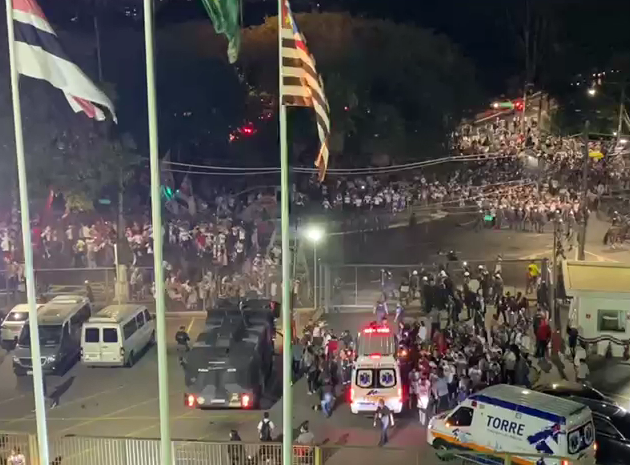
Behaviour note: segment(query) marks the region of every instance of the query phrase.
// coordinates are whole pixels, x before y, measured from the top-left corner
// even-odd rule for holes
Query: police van
[[[353,366],[350,393],[351,412],[355,414],[367,412],[375,412],[378,406],[378,402],[382,399],[387,407],[394,413],[400,413],[403,405],[403,397],[402,382],[399,365],[393,355],[372,354],[368,356],[359,356]]]
[[[590,409],[580,403],[509,385],[494,385],[472,395],[452,410],[441,414],[431,419],[427,432],[427,442],[437,449],[456,449],[490,453],[497,452],[517,453],[512,462],[520,464],[553,465],[594,464],[596,447],[594,426]],[[522,456],[518,456],[519,452],[525,454],[542,454],[563,457],[567,460]]]

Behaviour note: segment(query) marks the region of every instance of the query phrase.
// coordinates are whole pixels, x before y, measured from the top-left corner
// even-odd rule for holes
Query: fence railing
[[[435,277],[439,271],[439,263],[425,264],[420,263],[416,265],[372,264],[325,265],[321,282],[323,289],[319,293],[323,301],[322,305],[329,310],[336,309],[371,309],[383,292],[398,294],[400,283],[404,275],[410,275],[414,271],[430,273]],[[470,280],[476,280],[478,275],[479,266],[483,266],[493,278],[496,271],[500,270],[503,282],[503,291],[515,295],[519,292],[530,297],[535,297],[536,287],[531,285],[528,281],[528,267],[532,262],[536,264],[544,279],[549,283],[548,268],[545,259],[527,260],[505,260],[499,261],[495,260],[478,260],[450,262],[442,262],[454,282],[456,287],[461,288],[464,281],[464,273],[466,269],[470,271]],[[384,271],[392,272],[393,278],[390,282],[384,278]]]
[[[444,461],[451,461],[454,465],[465,464],[489,464],[535,463],[542,459],[546,465],[559,465],[565,461],[574,464],[581,462],[562,457],[549,455],[499,451],[493,452],[479,452],[455,449],[435,451],[424,443],[423,446],[410,448],[390,447],[326,445],[316,446],[293,446],[292,465],[346,465],[350,463],[360,463],[364,465],[381,465],[385,463],[404,463],[408,465],[435,465]],[[160,465],[160,440],[153,439],[66,436],[49,440],[49,452],[51,463],[58,465]],[[174,440],[172,444],[172,463],[178,465],[282,465],[282,445],[278,443],[210,442]],[[10,461],[11,456],[23,455],[27,465],[40,464],[36,436],[23,433],[0,433],[0,463],[19,463]]]

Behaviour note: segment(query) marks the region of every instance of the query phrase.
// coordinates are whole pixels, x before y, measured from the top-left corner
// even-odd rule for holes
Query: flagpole
[[[17,162],[20,203],[21,223],[25,268],[31,351],[37,435],[39,454],[39,464],[44,465],[49,465],[48,438],[46,420],[46,409],[43,384],[43,373],[41,361],[40,341],[38,328],[37,309],[30,222],[25,160],[21,109],[19,89],[19,77],[16,63],[12,0],[6,0],[6,9],[11,87],[14,123],[16,156]],[[30,451],[33,456],[35,451]]]
[[[166,340],[165,295],[163,269],[163,243],[160,186],[160,171],[158,151],[158,130],[154,56],[153,17],[153,0],[144,0],[144,20],[147,91],[149,138],[152,224],[154,249],[154,266],[156,315],[158,370],[159,408],[161,452],[161,465],[171,465],[172,459],[169,408],[169,400]]]
[[[289,232],[289,197],[290,193],[288,178],[289,171],[288,160],[287,139],[286,108],[283,102],[282,30],[282,14],[283,0],[278,0],[278,47],[279,69],[279,124],[281,179],[281,230],[282,262],[282,303],[283,353],[282,415],[283,435],[282,449],[283,465],[289,465],[293,463],[292,443],[293,439],[292,410],[292,357],[291,353],[292,345],[292,325],[291,292],[292,288],[291,269],[291,256]]]

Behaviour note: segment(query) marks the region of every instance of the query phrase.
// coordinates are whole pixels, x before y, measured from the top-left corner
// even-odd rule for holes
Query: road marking
[[[587,254],[595,257],[601,262],[606,262],[619,263],[617,260],[611,259],[607,257],[602,256],[592,252],[586,251],[584,252]]]
[[[26,397],[25,393],[21,395],[17,396],[0,401],[0,405],[5,403],[12,402],[19,399]]]
[[[55,432],[60,435],[70,430],[78,428],[104,420],[115,415],[132,409],[141,405],[143,405],[159,400],[159,396],[156,396],[135,404],[129,405],[105,415],[95,417],[90,420],[85,421],[80,423],[76,425],[71,426]],[[184,391],[178,390],[168,395],[168,396],[181,395]]]
[[[186,331],[188,333],[190,333],[191,330],[196,319],[196,318],[192,317]]]
[[[541,251],[535,253],[519,257],[516,259],[521,260],[534,259],[539,257],[542,255],[550,254],[552,253],[552,249],[549,249]]]
[[[115,388],[102,391],[85,397],[62,403],[56,408],[57,411],[68,406],[86,401],[93,398],[115,392],[125,387],[125,385],[121,385]],[[17,418],[10,420],[5,423],[7,425],[18,422],[35,419],[35,414],[30,414],[22,417]]]

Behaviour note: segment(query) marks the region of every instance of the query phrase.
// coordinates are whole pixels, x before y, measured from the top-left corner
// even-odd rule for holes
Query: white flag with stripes
[[[315,164],[319,169],[319,177],[320,181],[324,179],[328,163],[329,154],[328,141],[330,130],[330,112],[322,81],[316,70],[314,59],[308,50],[304,36],[300,33],[293,17],[288,0],[284,0],[282,11],[282,30],[280,31],[282,44],[281,48],[283,81],[281,90],[282,104],[289,106],[300,106],[313,107],[316,115],[317,128],[321,146]]]
[[[85,112],[87,116],[100,120],[105,120],[105,114],[95,103],[109,109],[115,122],[116,120],[114,106],[108,97],[84,74],[80,68],[69,59],[63,50],[56,34],[35,0],[12,0],[15,35],[15,43],[16,61],[19,73],[33,78],[47,81],[55,87],[63,91],[72,109],[76,112]]]

